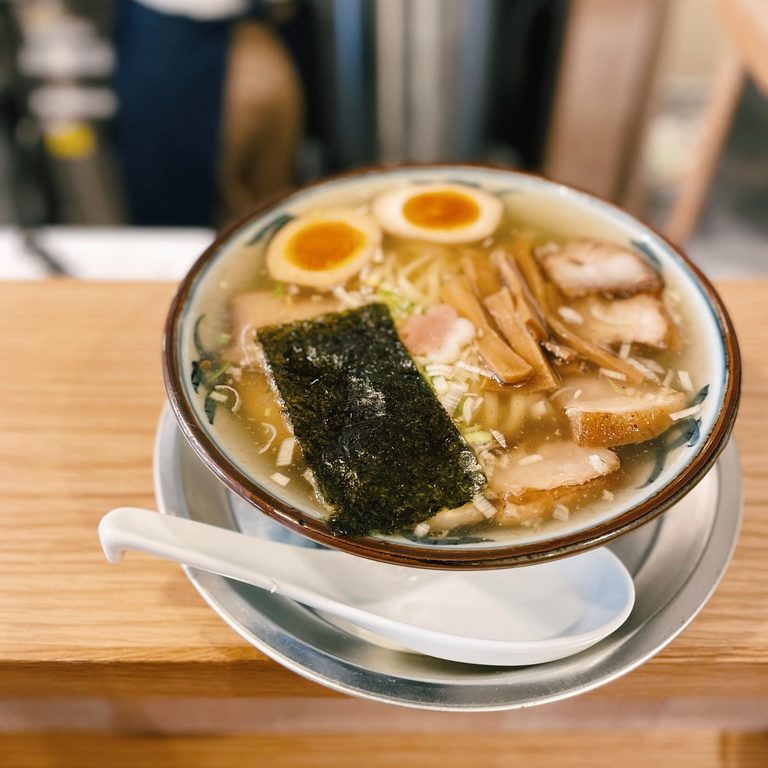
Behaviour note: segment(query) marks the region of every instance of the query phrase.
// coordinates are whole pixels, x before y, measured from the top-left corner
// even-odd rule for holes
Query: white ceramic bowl
[[[182,432],[209,468],[227,485],[259,510],[298,532],[321,543],[365,557],[421,567],[483,568],[525,564],[560,557],[606,543],[654,518],[693,488],[711,467],[730,436],[738,406],[740,390],[740,358],[736,337],[724,306],[713,287],[683,253],[649,227],[609,203],[565,185],[510,170],[484,166],[440,165],[369,169],[322,181],[283,197],[221,234],[185,277],[169,312],[164,349],[164,375],[169,398]],[[320,207],[356,204],[393,185],[448,180],[481,187],[503,198],[510,215],[534,227],[541,226],[565,237],[589,237],[616,242],[636,251],[661,273],[665,283],[679,294],[689,341],[696,348],[696,396],[702,407],[696,417],[675,425],[656,446],[656,465],[644,482],[584,514],[534,530],[493,529],[478,536],[412,539],[400,535],[339,538],[328,528],[322,510],[249,468],[246,449],[223,418],[210,426],[203,410],[203,398],[194,391],[189,376],[195,356],[194,324],[201,315],[225,307],[229,286],[253,272],[255,263],[264,258],[267,241],[289,217]]]

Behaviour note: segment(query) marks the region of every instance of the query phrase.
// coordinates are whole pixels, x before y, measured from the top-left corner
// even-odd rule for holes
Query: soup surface
[[[372,532],[438,540],[459,534],[480,537],[491,529],[523,532],[546,530],[611,506],[626,493],[657,477],[669,454],[698,437],[698,414],[707,395],[697,368],[698,348],[677,292],[640,249],[592,237],[570,237],[512,212],[504,196],[468,184],[397,184],[372,196],[282,219],[239,254],[240,276],[220,283],[220,309],[197,319],[192,380],[210,422],[226,420],[245,438],[254,475],[264,477],[329,517],[337,533],[354,536]],[[397,360],[409,385],[390,387]],[[345,328],[344,349],[334,351],[334,328]],[[450,417],[443,425],[433,408]]]

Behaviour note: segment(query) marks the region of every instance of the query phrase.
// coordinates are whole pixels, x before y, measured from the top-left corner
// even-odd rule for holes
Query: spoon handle
[[[606,550],[598,550],[565,560],[542,564],[512,572],[501,570],[459,577],[370,562],[341,553],[308,549],[260,539],[191,520],[135,508],[117,508],[102,518],[98,532],[107,560],[117,564],[126,550],[138,550],[260,587],[337,617],[408,649],[448,660],[490,665],[529,664],[551,661],[582,650],[614,630],[627,618],[634,598],[631,577],[618,559]],[[572,628],[584,625],[578,617],[596,617],[596,626],[573,634]],[[541,595],[542,604],[534,610],[526,585]],[[574,610],[577,615],[563,617],[564,609]],[[521,632],[531,625],[536,631]]]
[[[308,600],[306,592],[317,592],[317,585],[306,567],[306,556],[319,554],[313,551],[302,550],[300,560],[295,547],[275,542],[254,539],[243,534],[190,520],[143,509],[125,507],[113,510],[103,517],[99,525],[99,537],[107,560],[114,564],[118,563],[126,550],[135,550],[178,562],[272,591],[276,591],[305,603],[316,604],[318,599]]]

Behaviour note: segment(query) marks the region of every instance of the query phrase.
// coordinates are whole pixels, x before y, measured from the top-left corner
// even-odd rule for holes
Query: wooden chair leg
[[[743,66],[735,52],[729,51],[719,66],[704,117],[702,133],[694,153],[694,161],[690,170],[682,182],[664,228],[665,235],[674,242],[683,243],[692,235],[699,221],[709,190],[742,90],[745,76]]]

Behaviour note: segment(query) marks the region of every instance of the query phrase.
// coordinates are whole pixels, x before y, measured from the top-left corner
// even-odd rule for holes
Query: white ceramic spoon
[[[400,646],[434,657],[475,664],[511,666],[535,664],[563,658],[586,649],[616,630],[627,619],[634,603],[634,583],[621,561],[606,548],[543,564],[507,569],[476,571],[425,570],[375,562],[333,550],[304,548],[260,539],[202,523],[135,508],[119,508],[102,517],[98,532],[107,560],[117,564],[126,550],[142,551],[263,588],[367,630]]]

